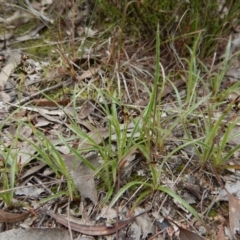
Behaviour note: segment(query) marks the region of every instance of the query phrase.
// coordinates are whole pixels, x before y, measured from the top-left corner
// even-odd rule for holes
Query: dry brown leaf
[[[237,233],[239,237],[240,229],[240,200],[232,195],[233,191],[236,195],[238,192],[239,184],[236,183],[236,181],[233,185],[227,186],[227,182],[225,187],[224,185],[223,185],[220,178],[217,173],[215,169],[213,168],[215,175],[217,179],[220,184],[224,189],[224,190],[220,192],[218,197],[217,198],[218,200],[221,199],[220,196],[221,194],[223,196],[222,192],[227,193],[227,197],[229,202],[229,223],[232,236],[235,239],[239,239],[235,237]]]
[[[54,116],[54,113],[52,113],[52,116],[48,116],[50,115],[48,111],[47,113],[45,109],[39,109],[38,111],[40,115],[51,122],[60,123],[58,124],[63,124],[63,121],[62,121],[55,117],[51,117]]]
[[[31,127],[27,125],[26,125],[22,126],[22,127],[20,131],[20,137],[22,138],[29,139],[32,134],[33,131]]]
[[[226,181],[225,188],[223,185],[223,189],[219,192],[219,194],[216,199],[215,202],[220,201],[227,201],[229,200],[228,196],[228,192],[231,195],[233,195],[238,198],[240,198],[240,180],[237,180],[233,182],[231,181]]]
[[[62,156],[65,164],[68,168],[75,184],[81,195],[81,197],[85,198],[89,198],[96,206],[97,203],[97,191],[95,185],[94,177],[93,174],[93,170],[91,169],[87,166],[79,159],[74,155],[64,155],[66,156]],[[97,154],[94,153],[87,157],[86,158],[91,164],[95,166],[99,165],[97,157]]]
[[[94,144],[99,144],[105,139],[108,137],[109,137],[109,129],[107,128],[101,128],[99,129],[95,129],[89,133],[88,132],[89,137],[92,141],[89,141],[90,140],[86,139],[82,140],[77,143],[76,142],[76,146],[78,146],[83,149],[84,148],[88,148],[92,146],[93,144],[92,142],[93,140]]]
[[[146,214],[139,216],[136,220],[136,222],[140,228],[142,233],[142,238],[140,239],[146,239],[148,235],[154,235],[154,230],[155,230],[153,222],[152,222],[150,217],[145,213]],[[145,211],[145,209],[138,207],[135,210],[135,214],[137,214],[144,213]]]
[[[51,122],[41,117],[39,117],[35,119],[36,121],[35,125],[33,126],[36,128],[38,128],[45,127],[51,124]]]
[[[41,162],[38,162],[38,165],[32,167],[25,172],[23,176],[22,175],[20,179],[23,179],[27,177],[32,175],[40,170],[44,167],[46,166],[46,164]]]
[[[77,76],[77,80],[80,81],[85,79],[90,78],[94,75],[100,70],[100,66],[96,67],[90,67],[87,71],[83,72],[80,76]]]
[[[217,239],[220,240],[225,240],[225,237],[223,229],[223,225],[220,225],[219,227],[219,231],[217,235]]]
[[[8,94],[2,91],[0,91],[0,101],[5,102],[11,102],[12,100],[11,96]]]
[[[197,234],[193,232],[179,226],[178,225],[179,229],[179,239],[182,240],[204,240],[206,239]]]
[[[6,212],[2,210],[0,210],[0,222],[3,223],[15,223],[23,220],[27,218],[30,214],[30,212],[22,213],[23,214],[18,214]]]
[[[225,189],[227,191],[227,195],[229,200],[229,218],[230,228],[232,233],[236,240],[236,235],[234,234],[238,234],[240,231],[240,200],[236,198]]]
[[[85,30],[84,30],[86,35],[89,37],[93,37],[97,35],[96,34],[98,33],[98,30],[94,30],[90,28],[85,28]]]
[[[15,67],[16,66],[12,63],[8,63],[2,70],[0,74],[0,91],[3,91],[4,89],[4,87],[8,79],[12,72],[12,71]]]
[[[81,120],[86,118],[93,112],[95,107],[94,106],[90,101],[86,101],[81,108],[79,112],[79,117]]]
[[[3,68],[0,73],[0,91],[3,91],[6,83],[9,77],[16,66],[20,63],[21,59],[21,55],[18,50],[8,51],[9,57],[6,64]]]
[[[70,99],[66,99],[62,100],[51,101],[46,99],[40,99],[38,100],[34,100],[30,103],[36,106],[54,107],[59,106],[59,105],[62,106],[66,106],[70,103]]]
[[[17,154],[17,158],[19,166],[22,165],[26,164],[31,160],[33,156],[36,151],[36,150],[32,145],[27,142],[23,142],[22,146],[18,149],[13,151],[14,152]],[[9,163],[11,163],[14,161],[14,154],[12,159],[12,157],[9,158]],[[11,158],[11,162],[10,161]]]
[[[174,221],[168,218],[165,218],[168,220],[178,227],[179,235],[179,240],[206,240],[206,239],[199,235],[193,232],[182,227]],[[169,228],[168,225],[167,228]]]
[[[111,227],[107,227],[104,225],[85,225],[76,223],[72,221],[67,221],[69,220],[52,212],[47,210],[46,209],[46,214],[50,216],[56,220],[59,223],[65,226],[66,227],[70,227],[70,229],[82,233],[86,235],[94,236],[98,236],[109,235],[115,233],[121,229],[125,227],[130,223],[134,221],[137,217],[145,213],[145,212],[139,214],[123,221],[119,221],[115,224],[111,224],[113,225]]]
[[[66,155],[71,153],[70,149],[66,146],[64,145],[58,145],[60,146],[55,146],[56,149],[63,154]]]
[[[15,195],[27,196],[28,197],[34,198],[38,198],[40,194],[44,193],[46,191],[43,188],[35,186],[31,183],[30,182],[25,185],[28,187],[19,188],[14,191]]]

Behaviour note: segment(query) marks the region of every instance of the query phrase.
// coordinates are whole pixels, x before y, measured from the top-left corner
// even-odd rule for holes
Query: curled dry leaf
[[[111,227],[107,227],[104,225],[98,225],[92,226],[94,225],[88,225],[78,224],[72,221],[67,221],[69,220],[52,212],[47,210],[42,210],[48,215],[53,218],[59,223],[65,226],[66,227],[70,227],[72,231],[73,230],[82,233],[86,235],[94,236],[98,236],[109,235],[115,233],[121,229],[125,227],[132,222],[139,216],[145,213],[146,212],[140,213],[140,214],[130,218],[122,221],[118,221],[117,223],[112,224],[112,226]]]

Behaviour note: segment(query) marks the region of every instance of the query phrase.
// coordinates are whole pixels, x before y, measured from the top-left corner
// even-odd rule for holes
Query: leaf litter
[[[98,203],[98,199],[95,181],[92,174],[95,173],[83,164],[73,155],[61,155],[67,167],[69,168],[71,176],[76,186],[80,193],[83,198],[89,198],[95,205]],[[130,223],[135,220],[135,217],[123,221],[119,221],[111,227],[101,226],[94,226],[76,225],[72,222],[70,222],[62,217],[51,212],[48,212],[51,217],[66,227],[84,234],[96,236],[112,234],[115,233]],[[48,110],[43,108],[35,107],[22,107],[26,110],[31,114],[34,112],[39,114],[42,118],[47,120],[47,123],[59,124],[61,125],[64,123],[61,118],[61,117],[65,115],[63,110]],[[141,233],[138,237],[142,236],[147,237],[148,233],[153,233],[153,226],[151,220],[145,216],[138,220],[138,225],[135,224],[132,230],[133,236],[138,236],[133,233],[141,229]],[[102,128],[98,129],[93,129],[87,134],[93,139],[95,143],[100,144],[107,138],[109,137],[109,132],[107,128]],[[27,190],[22,191],[15,191],[15,194],[18,195],[28,196],[29,198],[38,196],[45,191],[37,188],[33,189],[29,187]],[[80,119],[82,120],[86,118],[95,110],[88,107],[86,109],[82,108],[82,112],[80,109]],[[82,141],[78,143],[82,148],[86,148],[92,145],[85,140]],[[23,164],[27,163],[31,158],[25,158],[24,155],[19,155],[19,159],[22,160]],[[28,154],[26,155],[29,157],[34,154],[35,151],[31,152],[26,149],[22,151]],[[116,141],[116,136],[113,131],[111,137],[112,141]],[[27,136],[25,132],[23,136],[27,138],[31,137],[31,132],[29,132]],[[132,126],[129,126],[129,132],[128,136],[131,136],[132,130]],[[35,126],[39,128],[40,126],[36,124]],[[46,127],[50,124],[46,124],[45,127]],[[122,126],[124,129],[125,127],[123,124]],[[134,157],[135,155],[135,149],[134,151]],[[93,160],[97,161],[97,158]],[[94,163],[98,165],[98,162]],[[59,149],[62,153],[64,152]],[[96,154],[93,156],[96,157]],[[67,152],[64,153],[68,154]]]
[[[69,73],[61,75],[62,68],[57,69],[57,74],[63,83],[46,88],[39,92],[38,87],[43,83],[42,78],[43,68],[35,67],[39,64],[31,64],[36,69],[37,75],[32,75],[28,72],[28,79],[24,87],[24,94],[19,97],[16,102],[9,93],[5,92],[11,79],[15,78],[13,73],[20,64],[20,53],[5,52],[7,61],[0,74],[1,78],[0,86],[2,90],[1,96],[1,100],[5,102],[9,102],[9,112],[5,112],[7,116],[2,119],[5,126],[10,125],[5,119],[10,116],[12,109],[25,109],[25,114],[26,120],[19,118],[20,121],[30,121],[33,128],[23,129],[21,133],[21,137],[36,141],[34,134],[34,127],[41,130],[49,137],[50,141],[58,139],[57,131],[61,131],[70,138],[75,134],[69,134],[66,129],[69,125],[69,117],[65,113],[71,111],[71,101],[69,98],[55,99],[53,101],[46,99],[41,95],[77,83],[73,81],[69,81],[66,85],[66,77]],[[87,234],[96,236],[114,233],[123,228],[133,221],[138,224],[131,230],[133,233],[132,237],[136,236],[140,228],[142,232],[138,237],[147,237],[148,234],[154,234],[153,225],[153,221],[145,214],[141,216],[118,221],[111,227],[106,227],[105,225],[97,226],[75,225],[75,223],[59,215],[47,210],[45,213],[66,227]],[[84,164],[75,155],[71,155],[61,144],[56,144],[63,160],[69,169],[72,178],[81,196],[92,201],[94,205],[98,205],[98,194],[96,181],[93,170],[91,170]],[[76,122],[87,129],[87,134],[98,144],[102,144],[105,140],[109,138],[109,132],[105,125],[104,118],[96,117],[96,108],[90,103],[91,99],[87,99],[84,104],[77,105],[78,115]],[[229,222],[230,228],[233,234],[237,233],[239,229],[239,219],[237,215],[239,207],[239,200],[231,195],[236,193],[239,180],[235,180],[235,190],[227,192],[225,196],[216,198],[219,202],[227,199],[229,203]],[[18,150],[12,151],[12,155],[17,154],[20,166],[34,161],[35,150],[29,144],[20,144]],[[104,72],[101,65],[89,67],[79,72],[77,78],[79,84],[92,80]],[[200,235],[185,228],[178,224],[178,235],[179,239],[204,239]],[[45,165],[38,168],[26,170],[22,176],[22,178],[35,174],[42,178],[43,185],[47,185],[50,179],[42,173]],[[15,191],[16,195],[22,195],[30,198],[35,196],[41,199],[42,188],[39,193],[37,188],[33,189],[28,178],[25,183],[30,186],[26,191]],[[201,196],[184,183],[183,186],[183,195],[188,193],[188,199],[194,198],[195,203],[205,206]],[[174,92],[174,88],[178,88],[185,85],[185,81],[179,80],[174,83],[166,86],[163,91],[162,98],[166,97],[170,94]],[[34,10],[29,2],[26,1],[30,11],[45,21],[52,24],[52,19],[45,14],[41,13],[40,9]],[[33,39],[44,26],[39,26],[31,32],[20,37],[14,36],[19,41],[24,41],[28,39]],[[5,212],[1,215],[8,220],[4,222],[17,222],[22,220],[26,214],[15,214],[9,218]],[[89,148],[92,144],[85,139],[77,141],[78,143],[69,140],[69,145],[77,145],[83,148]],[[11,19],[4,20],[6,25],[17,25],[20,15],[16,12]],[[97,167],[99,163],[97,158],[98,154],[94,153],[90,159],[86,158],[93,165]],[[166,205],[173,211],[168,213],[174,217],[176,212],[180,211],[180,207],[173,206],[169,203]],[[139,156],[137,148],[132,155],[126,157],[132,161]],[[238,75],[238,71],[235,68],[235,72],[230,70],[227,74],[235,79]],[[136,106],[146,106],[149,100],[140,99],[141,104],[136,104]],[[116,133],[113,131],[111,137],[113,147],[117,138]],[[231,52],[237,48],[238,42],[235,38],[233,42]],[[30,20],[33,16],[23,15],[23,22]],[[130,137],[133,130],[129,123],[127,137]],[[72,32],[71,26],[66,22],[67,27],[65,32]],[[87,30],[92,38],[96,32]],[[170,237],[177,233],[172,234],[170,230],[165,235]],[[175,167],[168,169],[174,175]],[[201,188],[197,192],[201,193],[206,189]],[[100,128],[96,127],[95,122],[99,122]],[[9,38],[7,45],[11,45],[11,39]],[[66,200],[61,199],[59,206]],[[36,229],[36,233],[40,234],[41,230]],[[166,180],[166,184],[175,181]],[[17,119],[10,119],[12,121],[17,123]],[[224,231],[219,231],[221,237]],[[35,88],[30,89],[30,85],[34,86]],[[137,166],[132,165],[131,170]],[[183,158],[179,153],[178,158]],[[237,140],[232,144],[238,144]],[[164,174],[164,177],[168,178],[170,177]],[[76,117],[73,112],[72,118]],[[123,129],[127,126],[122,124]],[[47,76],[50,80],[54,78]],[[59,190],[61,187],[61,183],[59,183]],[[59,203],[54,203],[56,207]],[[37,119],[34,114],[38,115]],[[168,148],[171,149],[170,143]],[[51,178],[54,176],[50,173]],[[139,137],[136,133],[135,137]],[[162,202],[160,198],[158,202]],[[190,220],[186,217],[186,221]],[[28,61],[29,66],[31,61]]]
[[[96,186],[94,178],[94,171],[87,166],[79,159],[74,155],[66,155],[62,157],[65,163],[65,164],[68,168],[75,184],[80,193],[83,198],[88,198],[95,204],[93,205],[97,205],[98,200]],[[95,167],[99,166],[98,157],[96,153],[93,153],[85,157],[87,161],[88,161]]]

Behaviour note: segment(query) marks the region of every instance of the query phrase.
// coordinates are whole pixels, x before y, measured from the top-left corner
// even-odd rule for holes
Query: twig
[[[45,89],[33,94],[29,96],[24,98],[17,103],[13,105],[14,104],[10,104],[10,108],[9,110],[15,109],[20,106],[25,104],[35,98],[43,94],[44,93],[54,90],[61,87],[69,86],[72,82],[71,78],[70,80],[65,81],[67,82],[62,82],[60,83]]]

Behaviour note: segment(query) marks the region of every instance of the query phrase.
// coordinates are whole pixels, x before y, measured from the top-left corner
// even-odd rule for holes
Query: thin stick
[[[14,104],[10,104],[11,106],[11,108],[16,108],[27,103],[28,102],[29,102],[33,99],[43,94],[53,90],[57,89],[61,87],[69,86],[73,81],[70,79],[65,82],[62,82],[55,85],[47,88],[43,90],[37,92],[31,95],[20,100],[18,103]]]

